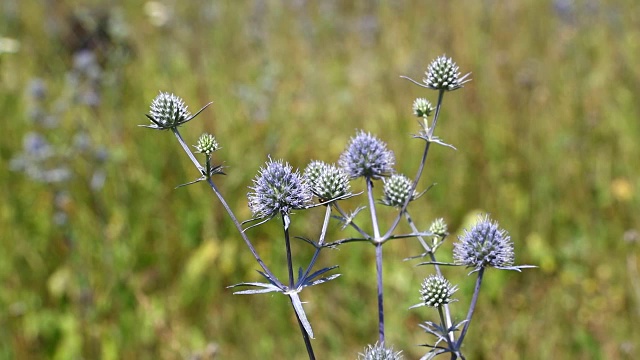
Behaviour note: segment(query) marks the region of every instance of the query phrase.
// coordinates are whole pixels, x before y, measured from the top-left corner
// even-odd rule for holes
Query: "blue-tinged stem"
[[[425,146],[420,164],[416,175],[412,184],[412,188],[408,194],[412,194],[415,190],[422,174],[426,163],[426,160],[431,142],[426,142]],[[392,235],[399,223],[403,213],[405,212],[408,205],[412,197],[407,197],[407,199],[403,205],[391,226],[385,234],[384,239],[388,238]]]
[[[460,348],[465,337],[472,319],[473,314],[476,306],[479,295],[481,285],[485,268],[483,266],[478,272],[478,276],[476,282],[472,299],[463,329],[460,336],[457,341],[456,345],[456,349]]]
[[[438,306],[438,311],[440,318],[441,324],[444,328],[445,325],[447,328],[451,326],[449,325],[448,325],[443,312],[443,306]],[[449,349],[454,350],[455,341],[450,337],[447,337],[447,341]]]
[[[192,162],[194,164],[201,174],[203,169],[199,162],[198,161],[195,157],[195,156],[184,141],[179,132],[177,128],[171,128],[172,131],[178,140],[180,144],[183,149],[187,154]]]
[[[382,243],[376,243],[376,260],[377,282],[378,313],[379,321],[379,340],[382,345],[385,341],[384,320],[384,313],[383,294],[382,261]]]
[[[412,194],[415,190],[422,175],[426,162],[427,157],[431,142],[427,140],[420,163],[420,164],[413,182],[412,187],[409,193]],[[411,197],[407,197],[407,198],[391,226],[385,234],[383,238],[386,239],[390,237],[395,229],[398,225],[400,220],[408,205],[411,200]],[[432,136],[436,126],[444,96],[444,90],[440,90],[437,104],[436,109],[434,116],[433,125],[430,127],[428,136],[429,138]]]
[[[383,277],[382,246],[383,242],[380,236],[375,204],[373,196],[373,183],[371,178],[367,177],[366,179],[368,200],[374,234],[374,241],[376,249],[376,269],[378,308],[378,312],[379,324],[378,328],[379,334],[379,342],[383,345],[385,341],[384,320],[383,284]]]
[[[418,238],[421,244],[426,251],[432,262],[437,262],[435,255],[432,248],[428,246],[422,237],[418,235]],[[405,216],[409,225],[414,233],[419,233],[419,231],[415,225],[408,211],[405,211]],[[449,306],[445,303],[444,307],[446,318],[446,324],[447,328],[450,328],[452,324]],[[434,264],[435,271],[438,275],[443,276],[439,264]],[[455,342],[455,336],[453,332],[448,332],[448,341]]]
[[[420,232],[415,225],[408,211],[405,211],[404,215],[413,232],[417,234],[420,233]],[[417,236],[417,238],[422,246],[428,254],[432,254],[432,248],[428,245],[426,243],[422,236]],[[439,268],[436,264],[436,271],[437,271],[440,276],[440,272]],[[434,261],[436,260],[431,259]]]
[[[444,94],[445,90],[441,89],[442,90],[439,90],[438,102],[437,103],[433,121],[433,123],[429,130],[429,137],[432,137],[435,130],[435,129],[440,112]]]
[[[288,215],[282,214],[283,227],[284,231],[285,244],[286,244],[287,263],[289,278],[289,289],[293,289],[295,283],[294,280],[294,276],[292,260],[291,246],[290,243],[289,228],[285,216]]]
[[[365,238],[370,238],[372,237],[368,234],[362,229],[352,220],[351,222],[347,225],[352,227],[353,228]],[[341,214],[343,218],[347,219],[349,216],[340,206],[337,202],[334,205],[337,211]]]
[[[319,240],[318,241],[316,249],[312,258],[304,274],[303,273],[303,278],[306,278],[308,276],[316,262],[325,240],[327,230],[330,218],[331,210],[332,205],[327,205],[326,208],[325,217],[322,228]]]
[[[273,274],[260,257],[251,242],[243,231],[242,226],[227,203],[217,187],[210,177],[208,177],[209,173],[205,173],[209,185],[223,206],[249,249],[256,260],[264,271],[264,272],[276,285],[281,285],[278,279]],[[182,138],[177,128],[171,128],[181,146],[201,174],[203,174],[203,168]]]
[[[228,204],[211,178],[207,178],[207,182],[225,209],[250,251],[267,276],[277,285],[281,286],[282,285],[278,279],[270,270],[263,261],[258,254],[255,248],[251,242],[243,231],[240,223],[232,211]]]

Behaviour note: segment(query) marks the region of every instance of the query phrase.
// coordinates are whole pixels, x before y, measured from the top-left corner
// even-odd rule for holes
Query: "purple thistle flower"
[[[463,265],[479,269],[483,267],[492,267],[504,269],[511,269],[515,259],[513,244],[508,234],[505,230],[500,228],[497,222],[491,220],[488,215],[480,217],[477,223],[473,226],[471,230],[465,230],[464,235],[459,237],[458,242],[454,243],[454,262],[459,265]]]
[[[254,186],[249,188],[254,191],[248,193],[249,207],[252,213],[255,218],[269,218],[278,214],[287,215],[293,210],[298,209],[302,209],[311,203],[312,195],[311,189],[306,179],[297,170],[294,172],[289,164],[285,163],[281,160],[276,161],[270,160],[260,169],[259,173],[253,181]]]
[[[363,177],[375,179],[379,179],[392,173],[395,162],[395,158],[393,152],[387,149],[387,145],[382,141],[370,134],[363,131],[359,131],[356,136],[352,138],[347,148],[341,155],[339,160],[339,164],[347,173],[352,178]]]

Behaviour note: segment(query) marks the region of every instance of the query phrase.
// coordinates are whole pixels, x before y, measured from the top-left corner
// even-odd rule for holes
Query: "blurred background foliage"
[[[301,359],[307,357],[288,301],[282,296],[233,296],[226,285],[259,279],[256,265],[210,190],[202,184],[174,190],[175,186],[199,176],[169,133],[142,129],[149,104],[160,89],[183,97],[193,112],[212,99],[215,104],[181,131],[192,145],[203,130],[214,133],[224,148],[215,155],[228,168],[218,182],[241,220],[251,217],[246,204],[247,186],[269,154],[303,168],[311,158],[334,162],[358,128],[378,135],[397,153],[398,171],[414,176],[423,143],[410,137],[418,128],[410,109],[415,97],[426,97],[435,103],[435,94],[399,78],[401,74],[420,79],[430,61],[443,53],[453,57],[463,73],[471,71],[473,80],[462,89],[446,95],[437,134],[459,150],[433,147],[420,188],[438,184],[409,209],[424,229],[435,217],[445,217],[454,238],[478,211],[489,212],[513,236],[518,264],[538,264],[540,268],[519,273],[488,271],[465,349],[468,359],[635,359],[640,356],[639,173],[640,144],[640,6],[636,0],[324,1],[177,1],[3,0],[0,6],[0,108],[2,116],[0,222],[0,359],[240,359],[244,358]],[[314,346],[320,359],[350,359],[376,338],[373,247],[350,244],[322,254],[322,265],[339,264],[342,278],[301,293],[316,334]],[[388,341],[412,360],[425,352],[415,345],[432,341],[417,325],[435,316],[425,308],[406,310],[418,301],[419,283],[432,269],[401,261],[420,252],[416,241],[398,241],[385,247],[385,276]],[[272,222],[249,232],[259,250],[275,271],[285,275],[284,254],[279,226]],[[446,275],[461,287],[453,315],[462,319],[474,285],[464,269],[447,268]],[[292,228],[295,235],[315,237],[321,225],[322,210],[295,215]],[[296,260],[307,261],[311,249],[296,243]],[[333,239],[353,235],[333,223],[329,235]],[[439,253],[445,261],[451,251],[451,241]],[[365,202],[359,197],[348,204],[352,208]],[[385,222],[395,214],[381,210]]]

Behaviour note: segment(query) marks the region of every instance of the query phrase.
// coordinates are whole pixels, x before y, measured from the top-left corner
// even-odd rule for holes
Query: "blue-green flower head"
[[[182,99],[176,95],[162,92],[154,99],[150,107],[150,116],[157,122],[159,126],[170,127],[183,122],[191,116],[190,112]]]
[[[327,164],[321,161],[312,161],[307,167],[304,172],[304,176],[308,179],[313,193],[323,201],[326,201],[342,197],[348,194],[350,190],[349,176],[347,174],[343,169],[338,167],[333,164]]]
[[[175,128],[191,120],[212,103],[206,105],[193,115],[189,111],[183,100],[179,97],[171,93],[160,92],[159,95],[154,98],[150,107],[150,113],[146,115],[152,124],[148,125],[139,125],[141,126],[161,130],[165,130]]]
[[[410,201],[416,199],[419,195],[415,190],[411,194],[411,190],[413,186],[413,182],[408,178],[401,174],[394,174],[387,178],[383,178],[383,196],[382,203],[387,206],[397,207],[399,208],[403,206],[409,197],[411,197]]]
[[[395,163],[395,158],[393,152],[387,149],[387,145],[382,141],[370,134],[363,131],[359,131],[356,136],[352,138],[346,149],[341,155],[339,160],[339,164],[351,178],[366,177],[364,178],[379,179],[392,173]]]
[[[369,345],[365,348],[365,352],[358,355],[358,360],[399,360],[403,359],[402,351],[394,351],[393,347],[388,348],[383,344],[376,343],[375,345]]]
[[[440,275],[430,275],[422,282],[420,293],[421,305],[436,308],[455,301],[452,297],[457,290],[457,286],[452,286],[450,282]]]
[[[448,228],[446,223],[443,218],[439,218],[434,220],[431,224],[429,228],[429,232],[433,233],[434,235],[439,237],[442,238],[447,235],[448,235]]]
[[[327,165],[324,161],[314,160],[309,163],[303,172],[304,177],[308,180],[313,189],[313,185],[317,180],[320,176],[323,170]]]
[[[434,110],[434,108],[431,103],[427,100],[423,98],[417,98],[413,103],[412,110],[413,108],[413,113],[416,117],[423,118],[429,117]]]
[[[205,154],[210,155],[214,152],[220,148],[218,143],[213,135],[207,133],[203,133],[198,140],[197,144],[195,146],[197,152]]]
[[[275,161],[269,159],[253,181],[252,192],[248,192],[249,207],[252,213],[255,218],[269,218],[279,214],[287,215],[293,210],[306,208],[310,203],[312,198],[312,192],[307,180],[297,170],[293,171],[291,166],[281,160]]]
[[[507,268],[511,268],[515,259],[513,244],[508,234],[505,230],[500,228],[497,222],[493,221],[486,215],[480,217],[477,223],[469,230],[465,230],[465,232],[454,245],[454,262],[459,265],[463,265],[479,269],[483,267]]]
[[[431,62],[426,72],[426,76],[423,80],[425,87],[436,90],[441,90],[452,91],[461,88],[467,82],[471,80],[466,78],[471,74],[469,72],[460,78],[461,74],[457,65],[452,59],[442,55]]]

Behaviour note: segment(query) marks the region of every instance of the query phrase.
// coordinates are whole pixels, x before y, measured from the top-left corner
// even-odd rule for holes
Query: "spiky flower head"
[[[274,161],[269,158],[264,167],[260,169],[259,173],[253,181],[252,192],[248,192],[249,207],[254,217],[259,218],[267,218],[272,217],[278,214],[287,215],[293,210],[305,208],[310,202],[312,197],[312,193],[306,178],[303,177],[297,170],[293,171],[291,166],[281,160]]]
[[[382,344],[377,343],[374,345],[368,345],[365,349],[365,353],[359,353],[358,360],[399,360],[403,359],[402,351],[394,351],[393,347],[389,348],[386,347]]]
[[[479,269],[483,267],[508,268],[512,268],[515,256],[512,242],[506,230],[500,228],[497,222],[491,220],[488,215],[478,217],[478,222],[469,230],[465,230],[465,232],[454,245],[454,260],[456,264]]]
[[[342,153],[339,160],[339,164],[347,173],[352,178],[363,177],[375,179],[379,179],[392,173],[395,162],[395,158],[393,152],[387,149],[387,145],[385,143],[369,133],[360,130],[355,137],[351,138],[346,150]]]
[[[158,126],[170,127],[178,123],[184,122],[190,115],[188,108],[182,99],[172,93],[168,93],[160,92],[160,94],[154,98],[150,107],[150,116],[156,121]]]
[[[412,194],[410,195],[412,189],[413,183],[409,178],[401,174],[394,174],[387,178],[383,178],[383,196],[382,203],[385,205],[401,208],[410,196],[412,198],[408,201],[412,201],[420,195],[414,190]]]
[[[322,200],[329,200],[344,196],[348,194],[350,189],[349,177],[343,169],[338,167],[333,164],[328,164],[321,161],[313,161],[308,165],[303,174],[308,179],[312,192]]]
[[[421,286],[420,293],[421,304],[415,305],[418,306],[439,307],[457,300],[452,298],[452,296],[457,290],[457,286],[452,286],[450,282],[440,275],[433,274],[425,278]]]
[[[430,116],[434,109],[431,103],[427,100],[423,98],[417,98],[413,103],[413,112],[416,117],[422,118]]]
[[[165,130],[177,127],[193,119],[203,110],[212,103],[207,104],[195,114],[191,115],[184,102],[181,98],[171,93],[160,92],[154,99],[150,107],[150,114],[146,114],[147,118],[153,123],[150,125],[139,125],[141,126],[161,130]]]
[[[431,89],[451,91],[463,87],[463,84],[471,80],[466,78],[471,74],[468,73],[461,77],[458,66],[452,59],[442,55],[431,62],[426,72],[426,76],[423,80],[426,87]]]
[[[319,177],[321,173],[323,168],[327,165],[324,161],[314,160],[309,163],[303,172],[304,177],[308,180],[310,185],[316,182]]]
[[[207,133],[203,133],[198,140],[197,144],[195,146],[197,152],[202,153],[209,156],[215,151],[219,149],[219,145],[214,136]]]
[[[431,223],[429,230],[429,232],[433,233],[434,235],[442,238],[448,234],[448,228],[446,223],[443,218],[438,218]]]

